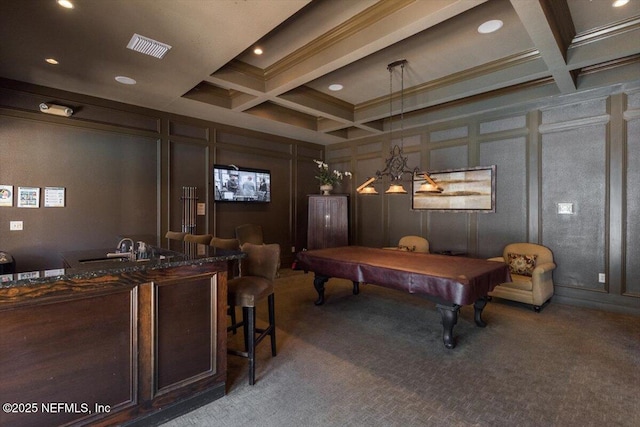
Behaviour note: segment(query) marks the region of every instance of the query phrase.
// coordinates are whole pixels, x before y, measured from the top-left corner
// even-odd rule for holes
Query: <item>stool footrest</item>
[[[257,338],[256,336],[255,343],[256,345],[262,341],[266,336],[270,335],[272,331],[275,328],[272,326],[267,327],[269,328],[263,329],[256,329],[256,332],[261,334]]]
[[[250,357],[249,356],[248,352],[245,352],[232,349],[228,349],[227,352],[229,354],[246,358]]]
[[[229,307],[228,314],[232,317],[231,324],[227,326],[227,331],[231,331],[235,334],[240,325],[244,333],[244,351],[228,348],[226,353],[233,355],[249,359],[249,385],[253,385],[255,381],[256,346],[267,336],[271,336],[271,350],[272,356],[276,356],[276,337],[274,299],[274,294],[270,293],[267,297],[268,301],[268,311],[269,323],[266,328],[258,328],[256,324],[256,307],[252,305],[245,306],[241,304],[243,317],[241,322],[236,323],[235,314],[235,305],[231,299],[228,300]]]
[[[266,336],[269,336],[274,327],[270,326],[265,329],[257,329],[256,327],[256,333],[260,333],[260,335],[255,338],[255,344],[257,347],[257,344],[261,342]],[[248,352],[246,351],[241,351],[232,349],[228,349],[227,353],[230,354],[242,357],[248,358],[249,356]]]

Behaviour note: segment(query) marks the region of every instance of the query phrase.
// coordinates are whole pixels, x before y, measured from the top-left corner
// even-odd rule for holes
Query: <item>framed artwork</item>
[[[455,169],[433,172],[429,172],[428,175],[442,191],[438,192],[420,192],[421,185],[425,183],[425,172],[415,174],[412,184],[412,210],[424,210],[458,212],[478,212],[491,213],[495,212],[496,165],[491,166],[462,169]]]
[[[65,187],[44,187],[44,207],[65,207]]]
[[[11,185],[0,185],[0,206],[13,206],[13,186]]]
[[[40,204],[40,187],[18,187],[18,191],[17,206],[20,208],[39,208]]]

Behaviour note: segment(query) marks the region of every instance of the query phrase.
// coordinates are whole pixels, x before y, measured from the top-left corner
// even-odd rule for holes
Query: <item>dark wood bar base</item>
[[[226,301],[227,261],[220,261],[107,275],[92,278],[66,279],[32,285],[0,288],[0,395],[4,406],[0,416],[0,426],[82,425],[147,425],[171,418],[224,395],[226,379]]]
[[[162,424],[196,409],[222,397],[226,394],[225,384],[220,384],[203,392],[182,400],[170,406],[163,407],[161,410],[154,412],[147,416],[122,424],[123,426],[132,427],[147,427]]]

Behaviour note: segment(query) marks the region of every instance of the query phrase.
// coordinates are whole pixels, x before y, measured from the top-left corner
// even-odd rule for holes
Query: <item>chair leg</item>
[[[276,355],[276,341],[275,314],[274,297],[273,293],[268,296],[268,301],[269,323],[270,330],[271,348],[272,356],[275,357]]]
[[[244,335],[244,348],[245,352],[249,352],[249,338],[251,334],[249,331],[254,329],[250,329],[249,319],[250,313],[250,307],[242,307],[243,319],[242,323]],[[255,319],[254,321],[254,328],[255,326]]]
[[[247,350],[249,362],[249,384],[254,386],[255,380],[255,316],[256,310],[254,306],[249,308],[243,308],[243,310],[247,310],[243,313],[246,315],[245,320],[245,338],[247,346]]]
[[[268,335],[270,335],[272,356],[276,357],[276,343],[275,320],[275,313],[274,294],[268,295],[268,308],[269,326],[265,329],[256,329],[256,307],[242,307],[242,321],[237,326],[242,325],[244,334],[244,352],[228,348],[228,352],[235,355],[245,357],[249,359],[249,384],[254,386],[255,382],[256,358],[255,354],[256,344],[261,341]],[[255,336],[259,333],[258,337]]]
[[[234,336],[237,332],[236,315],[235,305],[230,305],[228,310],[231,320],[231,331],[232,329]]]

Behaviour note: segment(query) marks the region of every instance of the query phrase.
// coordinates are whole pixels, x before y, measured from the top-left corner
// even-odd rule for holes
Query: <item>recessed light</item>
[[[56,59],[52,58],[46,58],[45,61],[50,64],[55,65],[59,64],[59,63]]]
[[[254,54],[258,55],[262,55],[263,54],[263,50],[261,48],[257,47],[255,49],[254,47],[254,51],[253,49]]]
[[[614,7],[621,7],[629,3],[629,0],[615,0],[612,5]]]
[[[61,6],[68,9],[73,9],[74,7],[73,3],[69,0],[57,0],[57,3]]]
[[[129,77],[123,76],[116,76],[115,79],[118,82],[122,84],[131,85],[133,85],[137,83],[135,79]]]
[[[482,34],[486,34],[494,32],[500,29],[503,25],[503,21],[499,20],[490,20],[485,22],[478,27],[477,31]]]
[[[343,85],[341,84],[332,84],[328,86],[328,89],[332,91],[339,91],[343,89]]]

